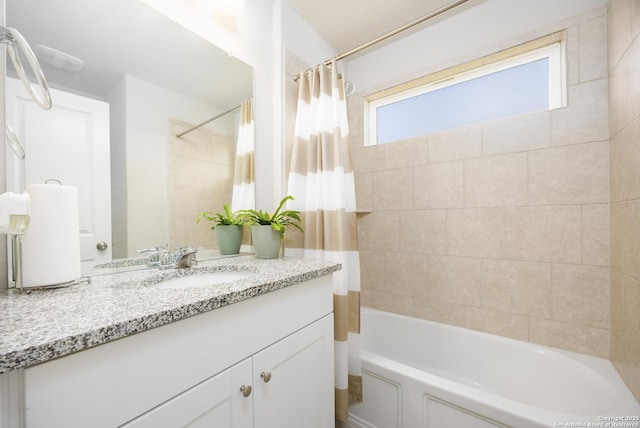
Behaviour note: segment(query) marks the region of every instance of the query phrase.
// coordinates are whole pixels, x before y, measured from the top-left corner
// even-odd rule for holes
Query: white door
[[[198,428],[251,428],[253,424],[253,406],[251,386],[252,361],[250,357],[227,370],[194,387],[130,422],[122,426],[122,428],[175,428],[179,427]]]
[[[93,263],[111,260],[111,215],[110,168],[109,105],[101,101],[56,90],[51,90],[53,106],[50,110],[43,110],[32,101],[18,79],[6,78],[6,119],[24,145],[26,156],[22,162],[9,147],[7,151],[7,191],[22,192],[27,185],[42,183],[48,180],[59,180],[62,184],[76,187],[78,191],[81,255],[83,261]]]
[[[334,416],[333,334],[333,315],[331,314],[267,348],[253,357],[254,411],[254,428],[280,428],[284,427],[333,428],[335,423]]]

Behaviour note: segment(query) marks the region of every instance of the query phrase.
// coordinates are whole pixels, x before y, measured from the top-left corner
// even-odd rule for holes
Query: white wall
[[[285,3],[283,3],[282,13],[283,19],[283,45],[305,63],[314,66],[326,60],[336,56],[339,53],[315,31],[300,15]]]
[[[405,77],[410,76],[417,77],[488,54],[505,48],[504,41],[512,42],[516,38],[525,36],[517,42],[526,42],[526,34],[605,4],[607,0],[538,0],[534,1],[518,0],[487,0],[479,3],[450,18],[440,20],[422,30],[376,49],[372,48],[359,56],[348,60],[348,79],[354,83],[358,91],[376,90],[379,84],[392,81],[400,76]]]

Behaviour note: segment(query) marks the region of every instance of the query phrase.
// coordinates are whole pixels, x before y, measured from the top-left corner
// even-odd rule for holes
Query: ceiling
[[[84,68],[81,72],[75,73],[57,68],[39,58],[45,74],[52,87],[104,99],[117,82],[126,74],[222,109],[235,107],[252,94],[253,71],[249,66],[236,59],[139,1],[125,0],[6,0],[6,24],[19,30],[38,55],[37,45],[45,45],[83,60]]]
[[[286,0],[288,4],[312,26],[338,53],[344,53],[390,31],[402,26],[445,6],[451,4],[454,0],[403,0],[397,1],[379,0]]]

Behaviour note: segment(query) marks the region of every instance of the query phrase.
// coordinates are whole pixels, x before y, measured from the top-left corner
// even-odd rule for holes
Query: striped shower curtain
[[[356,229],[356,210],[354,178],[350,152],[346,105],[342,80],[337,71],[335,61],[330,67],[323,65],[300,75],[294,142],[292,150],[287,194],[295,198],[289,202],[288,209],[300,210],[303,222],[304,234],[287,231],[286,255],[343,263],[341,270],[333,274],[334,300],[335,384],[336,418],[343,421],[347,418],[349,402],[362,402],[362,382],[359,353],[360,345],[360,273]]]
[[[240,120],[236,146],[236,153],[231,208],[235,211],[243,209],[255,209],[255,189],[254,166],[254,134],[253,111],[252,98],[245,100],[241,105]]]

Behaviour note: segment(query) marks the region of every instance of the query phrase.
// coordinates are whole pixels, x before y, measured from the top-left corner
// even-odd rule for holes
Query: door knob
[[[267,383],[270,381],[271,377],[271,372],[261,372],[261,375],[260,375],[264,382]]]
[[[108,244],[106,242],[102,241],[102,242],[97,243],[96,248],[100,251],[104,251],[108,248]]]
[[[240,388],[240,390],[245,398],[250,396],[250,395],[252,391],[252,387],[250,385],[244,386],[246,385],[242,385]]]

